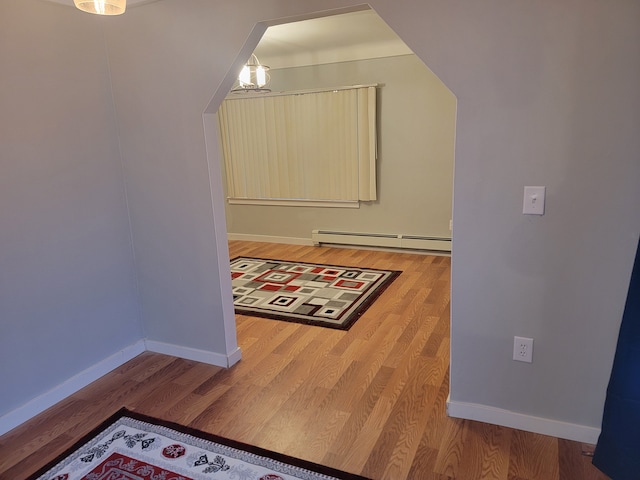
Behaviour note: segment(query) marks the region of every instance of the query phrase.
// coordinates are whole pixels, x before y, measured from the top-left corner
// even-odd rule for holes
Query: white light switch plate
[[[545,208],[545,201],[546,187],[542,186],[525,186],[524,189],[523,214],[538,215],[543,215]]]

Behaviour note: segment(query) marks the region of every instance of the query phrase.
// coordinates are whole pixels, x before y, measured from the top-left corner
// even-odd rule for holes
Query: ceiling
[[[413,53],[389,26],[372,10],[364,10],[344,14],[311,19],[297,22],[277,25],[269,27],[254,51],[260,62],[273,68],[279,68],[340,62],[411,54]]]

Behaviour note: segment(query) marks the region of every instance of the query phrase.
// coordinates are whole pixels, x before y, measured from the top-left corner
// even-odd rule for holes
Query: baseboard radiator
[[[434,237],[394,234],[359,233],[322,230],[312,230],[312,240],[315,245],[326,244],[347,245],[403,249],[451,252],[451,238],[441,237]]]

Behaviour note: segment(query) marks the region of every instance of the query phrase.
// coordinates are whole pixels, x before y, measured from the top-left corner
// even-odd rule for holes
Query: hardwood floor
[[[229,370],[158,354],[145,353],[0,438],[0,479],[19,480],[41,467],[122,406],[147,414],[376,479],[464,480],[483,479],[520,480],[607,480],[581,451],[592,446],[477,422],[448,418],[444,412],[448,392],[450,259],[446,257],[341,249],[304,247],[231,241],[231,258],[239,255],[402,270],[402,274],[348,332],[244,316],[237,316],[238,339],[244,359]]]

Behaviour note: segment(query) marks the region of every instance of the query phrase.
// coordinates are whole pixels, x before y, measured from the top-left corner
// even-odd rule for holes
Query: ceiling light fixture
[[[267,93],[271,91],[270,89],[266,87],[270,80],[270,77],[268,73],[269,67],[261,64],[255,54],[252,54],[249,60],[240,73],[238,80],[238,86],[232,89],[232,93],[246,93],[250,92],[259,93]]]
[[[77,8],[82,11],[94,14],[103,15],[119,15],[125,12],[126,8],[126,0],[74,0],[74,3]]]

